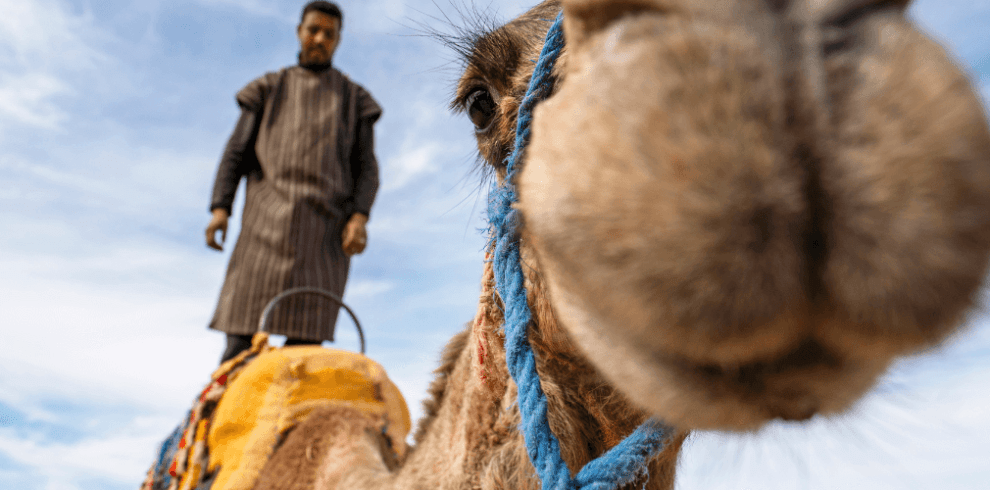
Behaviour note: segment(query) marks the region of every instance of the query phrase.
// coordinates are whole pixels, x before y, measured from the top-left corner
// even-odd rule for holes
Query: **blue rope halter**
[[[540,385],[534,354],[527,338],[527,329],[531,320],[520,259],[518,227],[520,215],[512,206],[518,200],[514,182],[520,158],[530,139],[533,107],[551,94],[553,70],[564,46],[561,13],[549,29],[543,48],[518,113],[515,147],[507,162],[507,174],[502,185],[497,182],[493,185],[488,213],[494,241],[493,265],[496,287],[505,306],[505,345],[508,370],[517,385],[522,427],[528,453],[545,490],[611,490],[634,482],[648,472],[647,463],[664,448],[668,429],[654,420],[647,421],[620,443],[600,457],[590,462],[572,479],[568,468],[561,455],[559,441],[549,427],[547,416],[547,399]]]

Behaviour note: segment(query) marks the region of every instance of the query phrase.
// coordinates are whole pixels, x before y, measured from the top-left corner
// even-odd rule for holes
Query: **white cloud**
[[[35,0],[28,2],[13,0],[0,0],[0,11],[4,12],[0,19],[0,42],[4,48],[5,59],[24,65],[42,68],[51,68],[62,66],[73,68],[95,69],[108,60],[107,56],[92,45],[101,35],[91,26],[92,18],[85,14],[76,15],[69,12],[64,2],[53,0]]]
[[[385,159],[382,171],[383,193],[393,192],[404,188],[441,169],[441,162],[449,162],[462,155],[469,154],[466,150],[472,142],[456,137],[461,135],[449,133],[452,127],[456,127],[451,116],[438,99],[436,94],[422,89],[412,101],[407,101],[402,110],[404,116],[414,118],[414,124],[403,127],[403,134],[393,136],[387,129],[380,134],[381,138],[400,137],[402,142],[399,146],[391,151],[391,155]]]
[[[70,92],[69,87],[62,81],[50,75],[36,72],[16,75],[10,74],[3,74],[0,78],[0,120],[7,119],[27,125],[35,126],[46,129],[55,129],[66,118],[66,114],[55,104],[54,99],[59,96]]]
[[[81,213],[98,213],[106,219],[97,220],[97,225],[116,232],[127,224],[170,229],[175,219],[193,216],[202,219],[205,228],[210,184],[216,164],[216,151],[205,151],[198,148],[152,146],[135,144],[139,136],[134,131],[111,122],[95,121],[86,128],[100,134],[100,138],[77,143],[75,135],[66,135],[74,144],[52,147],[43,147],[33,152],[13,153],[0,152],[0,216],[30,210],[45,214],[52,227],[70,226],[82,233],[84,224],[79,222],[66,223],[67,216],[77,216]],[[38,227],[39,217],[27,221],[9,217],[29,227]],[[19,239],[24,236],[7,234],[0,241]],[[62,207],[68,201],[75,205],[67,209]],[[134,238],[133,229],[127,236],[118,238]],[[45,152],[39,159],[37,151]],[[95,229],[84,230],[91,234]]]
[[[85,170],[86,163],[78,150],[75,155],[77,165],[73,167],[65,166],[56,166],[44,163],[26,161],[25,159],[0,154],[0,169],[10,176],[22,176],[28,181],[35,184],[40,188],[80,191],[96,195],[113,196],[116,185],[105,179],[100,179],[84,175],[80,170]],[[12,179],[2,184],[4,188],[13,187],[17,185]]]
[[[78,93],[73,87],[79,87],[79,78],[109,67],[113,60],[95,46],[102,41],[100,32],[93,28],[89,15],[73,15],[62,2],[47,0],[26,1],[0,0],[0,72],[0,125],[26,125],[49,129],[57,128],[69,115],[59,103],[61,97]]]
[[[294,20],[298,13],[294,14],[290,17],[281,9],[277,7],[277,3],[263,0],[197,0],[201,3],[207,5],[221,5],[238,9],[247,14],[258,17],[269,17],[289,22]]]
[[[178,421],[215,366],[222,346],[222,336],[204,329],[215,299],[215,284],[183,285],[167,287],[161,277],[162,272],[188,278],[207,263],[190,262],[190,256],[165,249],[108,247],[100,253],[74,259],[43,254],[5,256],[0,265],[0,296],[3,306],[4,341],[0,353],[0,403],[24,414],[26,425],[0,429],[0,455],[28,468],[17,473],[39,483],[37,487],[77,490],[86,481],[117,481],[136,486],[150,463],[157,445]],[[79,435],[67,441],[45,434],[67,426]],[[81,415],[74,407],[90,407],[98,413],[110,409],[109,415]],[[212,265],[213,275],[220,277],[222,263]],[[102,417],[96,426],[87,420]]]
[[[75,280],[61,279],[42,268],[25,271],[0,263],[0,274],[6,278],[0,286],[0,294],[4,299],[4,352],[0,360],[0,370],[11,375],[0,381],[0,398],[15,402],[42,398],[46,393],[77,400],[116,402],[167,410],[186,405],[194,392],[212,370],[220,350],[221,336],[207,332],[204,326],[211,312],[215,291],[193,290],[182,296],[156,285],[132,280],[119,284],[100,285],[100,280],[86,281],[85,274]],[[179,273],[180,268],[163,261],[159,266]],[[97,269],[96,276],[120,273]],[[126,268],[126,260],[114,264],[118,270]],[[66,271],[58,275],[76,276],[72,271]],[[92,264],[84,264],[79,267],[86,271]]]
[[[423,176],[436,172],[439,168],[436,161],[442,153],[443,148],[440,144],[433,142],[427,142],[420,145],[411,147],[403,147],[398,154],[386,161],[383,171],[383,182],[382,191],[386,192],[401,189]]]
[[[100,435],[70,444],[44,442],[22,437],[13,430],[0,428],[0,452],[11,460],[29,468],[30,473],[45,478],[45,488],[80,489],[79,482],[93,479],[132,482],[136,488],[150,465],[154,448],[164,437],[158,434],[165,427],[174,426],[174,422],[160,419],[138,418],[121,425],[110,434]],[[136,448],[148,448],[135,451]]]
[[[396,285],[394,281],[378,280],[359,280],[347,285],[346,293],[349,301],[351,298],[368,299],[372,299],[395,289]]]

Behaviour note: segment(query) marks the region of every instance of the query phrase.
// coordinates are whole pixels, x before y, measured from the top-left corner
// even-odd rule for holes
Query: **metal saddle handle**
[[[287,290],[277,295],[267,304],[262,313],[259,322],[259,331],[266,332],[275,306],[282,300],[290,296],[298,294],[315,294],[329,299],[340,305],[349,315],[352,319],[356,327],[360,342],[360,353],[364,356],[366,348],[365,339],[362,328],[356,315],[336,294],[324,289],[312,287],[300,287]]]

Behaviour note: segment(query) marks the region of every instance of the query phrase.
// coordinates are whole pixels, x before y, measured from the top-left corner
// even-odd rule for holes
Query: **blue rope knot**
[[[532,316],[527,300],[524,277],[520,261],[519,214],[512,206],[518,199],[514,182],[522,154],[529,142],[534,106],[550,95],[553,87],[553,70],[564,47],[561,12],[548,31],[545,42],[518,114],[515,146],[506,163],[507,174],[502,185],[497,182],[493,185],[488,212],[494,250],[493,261],[496,288],[505,306],[506,359],[509,372],[517,386],[522,429],[528,453],[545,490],[611,490],[630,484],[647,475],[649,461],[665,447],[668,429],[657,421],[649,420],[636,429],[631,435],[600,457],[590,462],[572,479],[568,468],[561,455],[559,440],[550,429],[547,417],[547,398],[541,387],[534,354],[528,339],[528,329]]]

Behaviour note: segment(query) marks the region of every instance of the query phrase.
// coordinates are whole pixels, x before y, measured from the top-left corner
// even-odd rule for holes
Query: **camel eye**
[[[490,128],[496,114],[497,104],[489,89],[480,88],[473,91],[466,100],[465,107],[468,114],[476,128],[476,132],[483,132]]]

